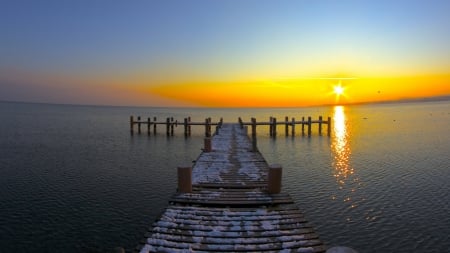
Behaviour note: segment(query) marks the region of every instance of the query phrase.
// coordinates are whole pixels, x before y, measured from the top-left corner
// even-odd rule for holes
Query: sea
[[[185,138],[181,125],[174,129],[174,136],[167,136],[163,126],[159,126],[156,133],[148,135],[145,125],[141,134],[130,135],[129,118],[140,116],[144,119],[156,117],[163,122],[169,116],[180,122],[186,117],[203,122],[209,116],[213,121],[238,122],[238,116],[248,122],[253,116],[259,121],[268,121],[271,116],[282,122],[286,116],[299,120],[310,115],[314,121],[320,116],[332,118],[331,136],[327,136],[325,124],[322,136],[314,124],[311,137],[302,135],[301,126],[296,126],[295,136],[285,136],[283,125],[278,126],[276,138],[270,138],[268,127],[257,126],[258,147],[269,164],[281,164],[283,168],[283,191],[289,193],[326,245],[351,247],[361,253],[370,252],[450,252],[450,101],[422,102],[292,108],[225,109],[219,108],[162,108],[64,105],[0,102],[0,252],[107,252],[118,246],[132,251],[163,210],[176,189],[176,166],[192,163],[199,155],[203,145],[204,127],[193,127],[192,136]]]

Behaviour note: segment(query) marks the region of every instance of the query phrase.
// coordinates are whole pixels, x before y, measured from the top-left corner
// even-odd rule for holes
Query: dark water
[[[284,137],[284,127],[279,127],[277,140],[269,139],[267,128],[259,127],[258,146],[269,163],[281,163],[284,168],[284,190],[289,192],[328,245],[346,245],[363,252],[450,252],[450,157],[450,102],[401,104],[342,107],[323,107],[292,109],[184,109],[66,106],[11,103],[0,103],[1,122],[0,127],[0,252],[103,252],[118,246],[133,249],[147,229],[167,204],[167,200],[175,190],[177,165],[189,163],[200,154],[203,129],[195,128],[193,137],[184,139],[181,126],[175,130],[176,136],[167,139],[161,126],[158,136],[137,135],[130,137],[128,119],[130,115],[183,118],[191,115],[194,121],[202,121],[207,117],[235,122],[238,116],[248,120],[252,117],[263,120],[275,115],[280,120],[287,116],[293,117],[325,115],[333,118],[332,137],[320,136],[314,127],[312,137]]]

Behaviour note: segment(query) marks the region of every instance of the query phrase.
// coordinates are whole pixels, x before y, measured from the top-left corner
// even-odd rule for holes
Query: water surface
[[[190,115],[194,121],[203,121],[206,116],[234,123],[240,115],[245,120],[255,117],[265,121],[272,115],[280,121],[286,116],[293,117],[312,116],[315,120],[320,115],[333,117],[332,136],[319,136],[315,126],[311,138],[301,136],[300,126],[295,138],[284,136],[284,127],[279,126],[277,139],[268,138],[268,127],[258,127],[258,147],[269,162],[283,164],[283,189],[291,194],[326,244],[350,246],[362,252],[450,252],[450,206],[448,194],[450,187],[450,134],[450,102],[435,102],[431,103],[418,103],[284,109],[191,109],[75,106],[13,103],[0,103],[0,152],[0,248],[6,252],[102,252],[117,246],[133,249],[147,229],[164,208],[176,187],[176,165],[193,162],[201,151],[203,128],[194,128],[193,136],[186,139],[180,126],[175,130],[175,137],[166,137],[162,126],[156,136],[146,134],[129,136],[129,115],[160,118],[173,117],[180,120]]]

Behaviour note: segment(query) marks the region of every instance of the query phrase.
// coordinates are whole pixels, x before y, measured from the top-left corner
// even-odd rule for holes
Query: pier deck
[[[252,144],[244,130],[239,124],[224,124],[212,139],[212,152],[204,152],[200,155],[192,169],[192,192],[186,193],[176,193],[171,199],[169,205],[145,236],[145,244],[138,246],[138,251],[143,253],[152,252],[325,252],[326,248],[298,209],[289,195],[284,193],[269,194],[267,190],[269,166],[261,154],[252,150]]]

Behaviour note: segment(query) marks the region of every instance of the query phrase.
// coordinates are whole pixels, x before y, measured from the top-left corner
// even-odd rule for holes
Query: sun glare
[[[344,89],[341,84],[339,84],[333,87],[333,89],[335,94],[338,95],[338,96],[343,94],[344,90]]]

